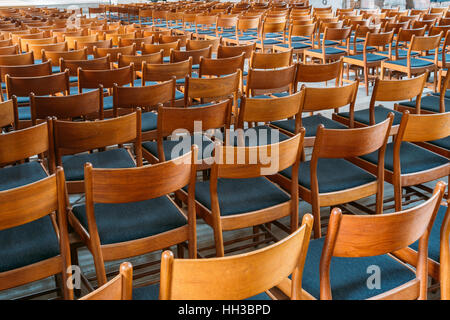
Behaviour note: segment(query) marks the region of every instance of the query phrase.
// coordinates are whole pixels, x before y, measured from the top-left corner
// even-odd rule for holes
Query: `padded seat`
[[[450,89],[447,89],[444,95],[444,96],[446,99],[450,99]],[[436,96],[440,96],[440,92],[432,92],[431,94]]]
[[[191,145],[196,144],[199,148],[198,159],[204,159],[212,157],[212,152],[214,148],[212,140],[204,135],[199,134],[195,134],[186,139],[180,136],[180,140],[164,140],[163,145],[165,160],[170,160],[178,157],[189,152],[191,149]],[[156,157],[158,157],[158,147],[156,141],[143,142],[142,147]],[[197,145],[201,143],[201,146]]]
[[[407,174],[419,172],[435,168],[441,166],[449,164],[449,160],[446,158],[421,147],[409,142],[402,142],[400,149],[400,158],[401,174]],[[392,142],[387,144],[385,155],[385,170],[393,171],[394,166],[393,162],[394,144]],[[361,156],[361,158],[371,163],[376,164],[378,163],[378,151],[376,151],[367,155]]]
[[[101,244],[103,245],[134,240],[143,238],[169,231],[186,225],[187,221],[170,199],[166,196],[156,198],[137,202],[113,204],[104,204],[100,203],[94,204],[94,209],[97,227]],[[72,211],[77,218],[84,227],[89,230],[88,226],[85,205],[73,206]]]
[[[332,298],[336,300],[361,300],[369,298],[388,291],[412,280],[416,277],[414,272],[388,255],[378,255],[380,256],[351,258],[332,257],[330,267],[330,282],[332,294]],[[320,274],[319,269],[321,256],[325,238],[311,240],[309,245],[303,273],[302,288],[316,298],[320,297]],[[381,288],[368,289],[367,280],[371,273],[368,273],[369,267],[375,265],[381,270]]]
[[[410,59],[411,63],[411,68],[418,68],[425,67],[433,65],[433,62],[412,58]],[[388,64],[392,64],[401,66],[406,67],[407,65],[407,59],[400,59],[398,60],[392,60],[385,62]]]
[[[141,131],[144,132],[145,132],[158,129],[157,128],[157,114],[153,112],[143,112],[141,116]]]
[[[433,112],[439,113],[440,111],[440,97],[438,96],[431,95],[429,96],[423,96],[421,99],[421,109]],[[401,105],[410,107],[415,108],[416,100],[416,99],[411,100],[413,101],[405,101],[398,103]],[[450,111],[450,100],[446,99],[444,99],[445,107],[445,112],[446,112]]]
[[[185,78],[179,78],[181,79],[176,79],[176,85],[184,85],[185,83]],[[194,72],[191,75],[192,78],[198,78],[198,74]]]
[[[367,184],[376,181],[376,177],[361,168],[346,160],[337,158],[319,158],[317,168],[317,176],[319,188],[319,193],[325,193],[345,190]],[[301,162],[299,167],[298,184],[310,190],[311,188],[310,173],[310,161]],[[282,175],[291,179],[292,175],[292,167],[290,167],[280,172]]]
[[[58,66],[52,66],[52,73],[57,73],[61,72],[60,69],[60,67]]]
[[[401,58],[407,58],[407,56],[408,50],[403,49],[399,49],[398,52],[398,57]],[[389,51],[387,50],[383,51],[378,52],[381,54],[388,55],[389,55]],[[411,56],[416,56],[419,54],[416,52],[411,52]],[[394,58],[395,56],[395,50],[392,50],[391,53]]]
[[[273,96],[278,97],[285,97],[290,95],[289,92],[278,92],[276,93],[272,93]]]
[[[60,255],[59,243],[49,215],[26,224],[0,231],[0,242],[2,246],[0,253],[0,273],[36,263],[56,256]]]
[[[30,161],[18,165],[0,168],[0,191],[2,191],[14,188],[32,183],[47,177],[47,174],[42,167],[38,161]]]
[[[133,287],[133,292],[132,294],[133,300],[158,300],[159,298],[159,283],[158,283],[142,287],[134,288]],[[269,296],[264,292],[262,293],[257,295],[246,299],[244,300],[271,300]]]
[[[372,62],[385,60],[388,58],[380,55],[369,53],[367,53],[366,56],[368,62]],[[364,59],[364,54],[356,54],[358,55],[345,56],[351,59],[354,59],[363,61]]]
[[[288,48],[292,47],[294,49],[304,49],[311,48],[311,46],[310,44],[306,44],[302,42],[292,42],[290,46],[289,43],[284,43],[277,45],[280,47]]]
[[[238,38],[239,40],[244,41],[248,41],[257,39],[257,37],[252,35],[240,35]],[[225,38],[236,40],[236,36],[234,35],[232,36],[231,36]]]
[[[113,108],[113,96],[111,95],[109,96],[107,96],[103,98],[103,109],[106,110],[112,110]]]
[[[265,38],[270,39],[277,38],[282,36],[282,33],[266,33],[265,36]]]
[[[31,111],[30,107],[18,107],[18,115],[19,121],[30,120],[31,120]]]
[[[72,83],[77,83],[78,81],[78,77],[76,76],[70,76],[69,78],[69,82]]]
[[[336,121],[330,119],[319,114],[303,118],[302,119],[302,127],[306,128],[305,137],[311,137],[316,135],[317,127],[322,123],[326,129],[347,129],[346,126]],[[295,132],[295,119],[288,119],[290,120],[285,120],[272,122],[272,124],[280,128],[293,133]]]
[[[437,262],[440,262],[440,233],[441,227],[448,207],[441,205],[435,219],[429,238],[428,253],[428,257]],[[418,251],[419,245],[419,240],[418,240],[409,247],[417,251]]]
[[[375,118],[375,123],[379,123],[385,120],[392,111],[394,115],[393,125],[400,125],[402,113],[382,106],[377,106],[374,108]],[[354,121],[368,125],[370,124],[370,109],[361,109],[363,110],[358,110],[354,112]],[[349,118],[351,113],[347,112],[341,112],[337,114],[345,118]]]
[[[238,179],[225,179],[219,178],[217,190],[221,216],[225,216],[256,211],[262,209],[271,207],[290,200],[290,196],[264,177],[256,177],[258,178]],[[211,209],[210,190],[210,181],[196,182],[195,193],[196,200],[209,209]]]
[[[291,138],[278,130],[270,127],[266,125],[261,125],[250,128],[244,129],[244,138],[245,146],[257,146],[271,144],[280,142]],[[234,136],[233,134],[233,145],[238,147],[238,136],[236,131]]]
[[[357,44],[356,47],[356,51],[361,52],[363,52],[364,48],[364,45],[362,44]],[[376,50],[376,47],[370,46],[366,48],[368,49],[366,50]],[[337,48],[345,50],[346,49],[348,48],[345,46],[337,46]],[[350,49],[353,50],[354,50],[354,46],[352,45],[350,45]]]
[[[448,136],[448,137],[437,140],[431,141],[429,141],[429,143],[445,149],[450,150],[450,136]]]
[[[282,40],[278,40],[275,38],[270,38],[268,39],[264,39],[264,45],[268,45],[281,44],[282,42]],[[259,40],[257,41],[255,42],[257,43],[261,43],[261,41]]]
[[[325,40],[324,44],[326,45],[324,46],[332,46],[337,45],[340,43],[337,41],[329,40]],[[314,41],[314,46],[318,46],[320,44],[316,41]],[[307,41],[304,42],[308,44],[309,44],[313,43],[309,40]]]
[[[434,61],[434,54],[430,54],[430,55],[420,57],[423,59],[431,60]],[[445,54],[445,58],[446,62],[450,62],[450,54]],[[439,53],[438,56],[438,61],[443,61],[443,57],[442,54]]]
[[[86,153],[62,156],[62,163],[65,175],[67,181],[78,181],[84,179],[84,165],[86,162],[90,162],[94,168],[128,168],[135,167],[135,164],[133,160],[126,149],[122,148],[115,148],[117,149],[112,149],[101,152]]]
[[[345,51],[337,48],[331,47],[326,47],[325,50],[325,54],[329,55],[336,54],[344,54],[347,52]],[[322,53],[322,49],[309,49],[308,52]]]

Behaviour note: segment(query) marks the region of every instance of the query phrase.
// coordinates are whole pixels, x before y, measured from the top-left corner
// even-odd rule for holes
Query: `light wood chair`
[[[0,134],[2,133],[4,128],[8,129],[8,127],[15,128],[16,126],[16,122],[18,122],[18,118],[17,120],[16,117],[14,110],[14,103],[12,99],[6,101],[0,102]]]

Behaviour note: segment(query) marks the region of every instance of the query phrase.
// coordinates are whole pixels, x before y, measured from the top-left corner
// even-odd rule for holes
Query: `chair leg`
[[[320,210],[320,206],[318,200],[314,199],[312,201],[312,210],[314,219],[313,232],[314,230],[313,235],[314,239],[317,239],[321,237],[321,227]]]
[[[182,244],[177,244],[177,258],[181,259],[184,258],[184,248]]]
[[[367,66],[364,66],[364,80],[366,88],[366,93],[367,97],[369,94],[369,82],[368,80],[369,76],[368,72],[369,70]]]
[[[394,187],[394,194],[395,208],[396,212],[401,211],[402,209],[402,186],[399,184],[395,184]]]
[[[256,243],[259,242],[260,238],[259,236],[255,236],[259,231],[259,227],[257,226],[253,226],[253,229],[252,227],[254,238],[253,236],[253,241],[255,244],[255,248],[257,248],[257,247]]]

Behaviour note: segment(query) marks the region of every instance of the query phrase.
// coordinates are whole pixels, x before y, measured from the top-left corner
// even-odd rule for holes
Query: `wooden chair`
[[[153,37],[151,36],[147,37],[137,38],[139,37],[133,38],[125,38],[119,37],[118,42],[118,46],[120,47],[124,47],[129,46],[135,44],[136,48],[136,51],[142,51],[143,45],[144,44],[149,44],[153,43]]]
[[[113,108],[113,113],[116,118],[120,114],[122,114],[134,110],[139,107],[148,111],[143,113],[142,114],[141,123],[142,139],[143,141],[156,140],[157,136],[156,128],[157,130],[158,115],[153,112],[159,105],[166,105],[173,106],[174,104],[176,88],[175,79],[170,79],[172,80],[148,86],[136,87],[119,87],[118,85],[114,85],[113,90],[113,99],[114,103]],[[144,150],[144,158],[145,156],[145,148]]]
[[[199,65],[199,69],[198,74],[200,78],[207,76],[222,76],[231,74],[236,72],[238,69],[242,71],[244,68],[245,58],[245,54],[243,51],[241,54],[236,56],[225,58],[220,58],[214,59],[201,57]]]
[[[19,49],[18,45],[10,45],[12,46],[8,46],[0,47],[0,54],[1,56],[6,55],[14,55],[19,54]]]
[[[394,110],[380,105],[376,106],[377,101],[392,102],[398,102],[402,100],[411,99],[415,98],[416,104],[420,104],[422,93],[426,81],[427,75],[426,73],[415,78],[402,80],[386,80],[376,79],[369,106],[369,108],[355,111],[354,108],[350,108],[349,112],[345,112],[333,113],[332,119],[351,127],[359,127],[373,125],[382,121],[392,112],[394,115],[393,125],[391,134],[395,134],[401,121],[402,114],[395,110],[397,108],[395,103],[394,106]]]
[[[298,227],[298,199],[297,188],[292,187],[287,194],[269,181],[265,176],[272,175],[291,166],[297,170],[302,148],[303,132],[293,137],[280,142],[262,146],[250,147],[216,146],[215,153],[215,160],[212,165],[210,180],[196,183],[196,192],[197,212],[205,221],[209,225],[213,227],[216,252],[217,257],[223,257],[225,253],[223,238],[223,231],[254,227],[277,220],[283,217],[290,217],[290,232],[294,232]],[[241,160],[237,161],[238,153]]]
[[[175,76],[177,86],[184,86],[185,82],[185,78],[187,75],[192,76],[192,57],[184,61],[172,63],[156,64],[148,64],[144,61],[142,65],[142,83],[146,84],[148,80],[149,81],[158,82],[170,80]]]
[[[273,122],[272,125],[281,129],[285,134],[292,135],[296,133],[298,125],[305,128],[305,134],[304,147],[313,147],[318,126],[321,125],[328,129],[345,129],[346,127],[342,124],[326,117],[319,113],[315,114],[313,112],[319,112],[323,110],[332,109],[337,110],[348,105],[353,108],[356,102],[358,87],[359,83],[356,81],[346,86],[327,88],[301,87],[304,91],[304,97],[299,105],[300,107],[298,115],[295,119],[282,120]],[[302,117],[302,113],[309,113],[308,117]]]
[[[412,299],[427,300],[427,248],[429,240],[429,232],[445,188],[445,184],[441,182],[436,185],[434,194],[429,200],[419,206],[395,213],[372,216],[368,215],[343,215],[340,209],[334,208],[331,213],[327,236],[323,238],[312,240],[309,246],[303,273],[302,291],[304,299],[341,300],[360,300],[365,299],[382,300]],[[415,270],[393,257],[417,240],[421,243]],[[376,281],[372,282],[368,280],[368,273],[374,275],[381,276],[381,286]]]
[[[96,49],[103,48],[105,49],[112,48],[112,41],[110,40],[101,40],[90,42],[83,42],[79,43],[75,39],[74,44],[74,50],[83,49],[83,48],[87,48],[88,52],[89,55],[93,55],[94,51],[94,47],[98,48]]]
[[[117,67],[121,68],[122,67],[129,66],[132,62],[134,65],[134,69],[137,77],[142,77],[142,64],[144,61],[148,64],[163,64],[164,53],[162,49],[160,52],[150,54],[136,55],[123,55],[119,53],[118,58]],[[141,85],[141,80],[136,78],[135,85]]]
[[[34,57],[33,52],[29,52],[27,53],[8,55],[0,55],[0,64],[1,66],[8,65],[27,65],[34,64]]]
[[[163,252],[161,262],[161,281],[158,299],[167,300],[187,299],[192,300],[231,300],[251,298],[256,299],[265,299],[274,297],[270,289],[284,281],[292,274],[292,284],[289,288],[292,300],[301,299],[301,282],[303,265],[307,250],[313,217],[308,214],[303,217],[302,226],[291,235],[280,241],[267,247],[248,253],[241,254],[230,257],[195,260],[196,259],[175,259],[171,251]],[[149,296],[150,287],[135,288],[134,299],[138,300]],[[282,268],[276,267],[281,262]],[[228,270],[235,270],[231,274]]]
[[[282,52],[270,53],[259,52],[253,51],[250,60],[249,64],[250,68],[259,69],[273,69],[287,67],[293,64],[293,48]]]
[[[186,51],[204,49],[204,48],[208,48],[210,45],[212,48],[212,53],[216,53],[218,49],[218,46],[222,43],[222,39],[220,36],[219,38],[209,39],[205,40],[205,39],[201,40],[195,39],[187,39],[186,44]]]
[[[29,105],[29,95],[32,91],[36,95],[47,95],[62,94],[66,95],[70,93],[69,77],[69,73],[67,70],[66,72],[56,73],[48,75],[25,77],[12,77],[7,74],[5,77],[7,99],[10,99],[14,96],[19,97],[22,99],[17,98],[16,112],[17,112],[19,122],[18,124],[18,128],[23,128],[31,124],[31,119],[30,108],[23,105]]]
[[[117,62],[118,60],[118,55],[119,53],[123,55],[135,55],[136,53],[136,47],[134,43],[133,45],[124,47],[101,48],[94,47],[93,52],[94,58],[96,58],[105,57],[108,53],[110,56],[111,62]]]
[[[0,134],[3,133],[4,128],[8,129],[11,128],[16,128],[16,122],[18,122],[18,118],[17,120],[16,117],[14,110],[14,104],[13,100],[6,100],[8,101],[0,102]]]
[[[159,39],[156,39],[155,42],[158,41],[159,44],[162,44],[176,42],[179,40],[180,40],[180,48],[182,47],[186,47],[187,40],[191,39],[191,35],[189,34],[180,34],[174,35],[160,34],[159,37]]]
[[[75,49],[75,41],[79,49],[83,43],[87,43],[99,41],[97,33],[92,35],[80,36],[64,36],[64,40],[67,44],[68,49],[71,50]]]
[[[63,170],[59,167],[55,174],[32,183],[9,190],[0,192],[0,205],[2,216],[0,223],[0,236],[3,242],[8,248],[2,251],[0,274],[0,290],[6,290],[55,275],[62,274],[62,289],[64,299],[73,299],[73,290],[67,284],[71,275],[67,270],[71,265],[66,215],[66,199]],[[46,123],[42,127],[46,132]]]
[[[245,93],[247,97],[255,97],[266,98],[269,94],[278,97],[285,96],[293,93],[294,81],[295,77],[296,65],[292,65],[287,67],[275,69],[257,69],[249,68],[247,79],[245,86]]]
[[[41,122],[49,117],[55,117],[61,120],[72,120],[80,118],[91,117],[95,119],[103,119],[103,97],[102,88],[90,91],[89,92],[64,96],[51,96],[49,97],[37,96],[33,93],[30,93],[30,104],[32,125],[35,125],[39,122]]]
[[[52,60],[52,72],[60,72],[65,71],[60,69],[60,59],[69,60],[88,60],[87,48],[83,48],[85,49],[66,51],[46,51],[44,48],[41,55],[42,62],[47,62],[45,61]]]
[[[209,168],[213,160],[212,153],[214,147],[212,139],[203,133],[208,130],[215,129],[220,129],[229,130],[231,119],[231,100],[227,100],[205,106],[187,109],[183,108],[164,107],[160,106],[158,109],[158,120],[156,141],[151,141],[143,143],[143,157],[152,164],[173,159],[187,153],[191,145],[196,144],[199,150],[196,170],[203,170]],[[174,132],[182,127],[184,135],[180,137],[173,136]],[[217,139],[223,141],[229,141],[221,136],[215,137]],[[197,123],[201,123],[201,128],[196,127]],[[169,141],[168,137],[172,137]]]
[[[250,59],[252,53],[256,48],[256,44],[254,43],[249,43],[249,44],[230,46],[223,45],[219,45],[217,52],[217,58],[227,58],[237,56],[241,54],[242,53],[244,53],[246,59]]]
[[[447,177],[450,173],[450,164],[448,159],[433,152],[417,146],[414,142],[422,142],[436,140],[448,137],[450,134],[450,113],[428,114],[424,115],[410,114],[407,110],[402,115],[400,126],[393,142],[387,144],[386,153],[386,157],[384,163],[384,179],[394,187],[395,211],[402,210],[402,193],[404,187],[413,186],[432,181],[443,177]],[[373,173],[379,170],[380,163],[376,153],[371,153],[363,156],[353,161],[358,165]]]
[[[323,39],[319,39],[319,49],[310,49],[304,50],[303,55],[303,62],[306,63],[308,57],[320,59],[322,63],[338,60],[342,56],[346,55],[349,48],[349,39],[351,32],[351,28],[330,28],[326,27],[324,31]],[[332,41],[337,41],[344,42],[347,49],[342,50],[337,48],[327,46],[326,42],[327,40]]]
[[[391,56],[392,47],[393,31],[388,32],[380,33],[375,33],[367,32],[363,46],[362,54],[358,54],[346,56],[343,57],[343,62],[347,64],[347,78],[349,81],[349,70],[350,66],[356,66],[362,68],[364,75],[364,82],[366,89],[366,94],[369,95],[369,90],[370,70],[372,70],[372,74],[376,75],[370,78],[373,79],[378,76],[378,70],[381,66],[381,62],[390,58],[383,56],[376,53],[370,53],[370,48],[379,47],[383,47],[388,46],[389,56]]]
[[[212,46],[209,46],[206,48],[195,50],[184,50],[186,51],[172,49],[170,52],[170,61],[171,63],[184,61],[189,59],[189,57],[192,57],[192,68],[194,69],[198,69],[199,67],[200,59],[201,57],[210,58],[212,57]]]
[[[323,64],[304,64],[300,62],[297,63],[296,74],[294,82],[294,92],[299,91],[299,83],[307,83],[309,87],[312,83],[323,82],[327,85],[329,80],[330,81],[334,80],[336,87],[340,85],[342,76],[343,68],[343,59],[329,63]]]
[[[254,17],[239,17],[235,31],[235,35],[231,36],[224,36],[223,39],[224,42],[238,45],[247,44],[256,42],[260,28],[261,21],[259,16]]]
[[[5,133],[0,135],[0,143],[1,147],[0,159],[0,163],[3,167],[0,170],[0,190],[6,190],[15,188],[32,183],[47,177],[51,173],[55,173],[55,163],[53,154],[52,127],[44,123],[37,126]],[[47,159],[41,157],[35,160],[28,161],[32,156],[39,155],[47,153]],[[24,144],[28,148],[21,148]]]
[[[333,206],[358,200],[376,194],[376,208],[375,213],[382,214],[383,204],[384,164],[384,156],[393,116],[389,115],[385,121],[373,126],[355,129],[325,129],[323,125],[318,125],[311,160],[301,163],[298,175],[293,174],[289,169],[282,172],[273,179],[286,190],[290,190],[293,181],[297,182],[300,197],[312,205],[314,220],[314,238],[321,238],[321,226],[320,208],[326,206]],[[379,165],[373,175],[351,163],[346,159],[378,151]]]
[[[75,230],[86,244],[93,256],[99,287],[107,282],[105,267],[105,262],[136,256],[177,245],[181,246],[183,242],[188,241],[189,253],[190,258],[196,258],[196,210],[194,202],[196,147],[192,151],[179,158],[156,165],[116,170],[95,168],[95,164],[87,163],[84,167],[86,179],[85,189],[86,199],[86,205],[74,206],[69,213],[69,221]],[[188,185],[188,211],[187,215],[169,198],[168,194]],[[136,122],[138,114],[134,113],[129,116],[123,116]],[[123,215],[124,209],[128,212],[127,216]],[[118,118],[108,121],[119,121]]]
[[[119,38],[128,39],[132,39],[136,38],[136,33],[134,32],[130,32],[132,33],[119,33],[105,34],[105,40],[107,40],[111,39],[112,41],[113,47],[118,46],[119,44]]]
[[[115,277],[102,286],[79,299],[80,300],[132,300],[132,288],[133,272],[131,263],[127,262],[124,262],[120,264],[119,274]]]
[[[178,40],[174,42],[155,44],[143,44],[142,49],[142,53],[143,55],[148,54],[159,52],[163,50],[164,57],[169,57],[170,55],[171,50],[180,50],[181,48],[181,42],[182,41]],[[163,61],[166,62],[170,62],[168,61]]]
[[[285,43],[286,36],[285,31],[286,33],[286,27],[287,23],[286,18],[282,17],[283,18],[267,18],[262,21],[261,30],[260,28],[259,38],[256,42],[256,46],[264,51],[267,47],[271,48],[277,44]]]
[[[54,143],[56,163],[65,168],[68,192],[71,193],[80,193],[84,192],[84,182],[85,178],[83,170],[84,165],[87,161],[99,167],[108,168],[128,168],[142,165],[141,132],[141,118],[140,109],[133,113],[120,117],[105,120],[89,121],[71,121],[53,120],[54,124]],[[120,145],[132,141],[135,151],[136,161],[131,153],[130,148],[117,148],[91,153],[82,153],[95,149],[99,149],[116,144]]]
[[[314,40],[314,32],[316,28],[316,23],[308,24],[296,24],[295,22],[291,22],[289,26],[288,37],[288,43],[284,43],[278,44],[273,45],[273,51],[283,51],[288,50],[292,48],[294,53],[297,57],[298,60],[303,60],[303,50],[312,48],[312,44]],[[309,43],[305,43],[305,40],[309,40]]]

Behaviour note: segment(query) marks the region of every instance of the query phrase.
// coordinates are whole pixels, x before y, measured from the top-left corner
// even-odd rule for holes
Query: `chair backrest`
[[[13,65],[11,66],[18,65],[27,65],[34,64],[34,57],[33,52],[27,52],[27,53],[8,55],[0,55],[0,64],[1,66],[8,65]]]
[[[6,82],[5,76],[8,75],[12,77],[33,77],[40,76],[51,75],[52,73],[51,61],[47,61],[39,64],[24,65],[10,66],[0,66],[0,72],[1,82]]]
[[[293,48],[289,48],[291,49],[282,52],[266,53],[253,51],[250,61],[249,67],[256,69],[272,69],[286,67],[292,65],[293,59]]]
[[[27,159],[38,154],[42,154],[51,150],[52,148],[52,130],[51,125],[46,122],[44,123],[24,129],[8,132],[0,135],[0,165],[8,164]],[[54,161],[52,152],[49,152],[49,168],[51,172],[54,172]]]
[[[439,34],[431,36],[417,36],[413,35],[411,41],[409,48],[409,54],[413,51],[425,52],[426,51],[433,50],[439,47],[442,37],[442,33],[439,33]],[[436,50],[435,54],[436,58],[438,54],[438,50]]]
[[[122,262],[119,269],[119,274],[115,277],[102,286],[79,299],[80,300],[132,300],[132,282],[133,278],[132,274],[133,272],[131,263],[127,262]]]
[[[123,33],[125,34],[119,33],[105,34],[105,40],[107,40],[111,39],[112,41],[113,46],[118,46],[119,42],[119,38],[129,39],[133,39],[136,37],[136,33],[134,32],[130,32],[132,33]]]
[[[65,51],[47,51],[43,49],[42,53],[41,58],[43,62],[50,60],[53,66],[59,66],[60,64],[60,59],[69,60],[86,60],[88,59],[87,48],[82,48],[84,49]],[[63,71],[65,70],[60,70]]]
[[[21,97],[28,96],[32,92],[36,95],[49,95],[59,93],[69,94],[70,89],[69,80],[69,71],[57,73],[48,75],[32,77],[12,77],[8,75],[5,76],[6,89],[8,100],[14,95]]]
[[[10,45],[12,46],[8,46],[0,47],[0,55],[14,55],[19,54],[19,49],[18,45]]]
[[[127,38],[119,37],[118,40],[118,46],[121,47],[129,46],[135,44],[136,48],[137,51],[142,50],[143,46],[143,44],[149,44],[153,43],[153,37],[151,36],[147,37],[137,38]]]
[[[416,277],[422,282],[421,286],[425,290],[417,290],[417,296],[412,298],[426,299],[427,265],[427,251],[429,234],[445,189],[445,183],[438,182],[431,198],[415,207],[394,213],[377,215],[343,215],[340,209],[334,208],[331,213],[327,234],[322,252],[323,252],[320,263],[320,299],[332,299],[330,280],[330,264],[332,257],[356,258],[382,255],[397,251],[407,247],[416,241],[420,240],[418,266],[416,270]]]
[[[55,37],[49,37],[47,38],[29,39],[21,38],[19,42],[19,47],[20,47],[22,51],[29,51],[28,46],[29,45],[38,45],[53,44],[57,43],[57,38]]]
[[[104,120],[88,121],[65,121],[53,119],[55,158],[58,165],[62,165],[61,156],[68,154],[74,154],[113,145],[117,145],[130,142],[134,142],[136,151],[136,161],[139,167],[142,165],[141,136],[141,112],[139,107],[135,112],[122,116]]]
[[[246,59],[250,59],[252,53],[255,49],[256,47],[256,43],[251,43],[249,44],[240,45],[232,46],[227,46],[220,44],[217,51],[217,58],[227,58],[240,55],[242,53],[244,53]]]
[[[95,46],[97,49],[102,48],[112,48],[112,40],[100,40],[92,42],[85,42],[77,43],[79,42],[75,40],[74,43],[74,47],[75,51],[77,49],[87,48],[88,50],[88,54],[93,54]]]
[[[326,81],[335,80],[336,86],[339,85],[342,74],[343,67],[343,63],[342,59],[330,63],[322,64],[304,64],[299,62],[297,65],[294,87],[294,91],[298,91],[298,83],[301,82],[305,83],[318,82],[322,82]]]
[[[213,52],[217,52],[219,44],[221,44],[222,40],[222,38],[220,37],[215,39],[199,40],[188,39],[186,43],[186,50],[197,50],[207,48],[212,45],[212,50]]]
[[[69,50],[75,49],[75,41],[77,44],[78,48],[80,48],[81,44],[84,43],[95,42],[99,40],[97,34],[92,34],[94,35],[78,36],[64,36],[64,40],[67,44]]]
[[[341,28],[330,28],[326,27],[324,33],[324,35],[322,41],[320,41],[322,48],[325,48],[325,40],[343,41],[347,41],[348,42],[351,32],[351,28],[347,27]]]
[[[15,127],[16,123],[17,123],[14,110],[14,104],[13,100],[9,100],[1,102],[0,103],[0,135],[1,133],[2,128],[9,126],[11,126]]]
[[[186,108],[191,105],[194,98],[200,98],[201,102],[202,103],[221,100],[228,97],[233,96],[233,100],[236,101],[240,87],[241,73],[239,70],[231,74],[225,76],[214,78],[196,78],[187,76],[185,80],[184,104]]]
[[[128,66],[115,69],[99,70],[86,70],[78,67],[78,85],[79,93],[81,93],[83,89],[93,89],[97,88],[101,85],[105,88],[112,88],[115,84],[119,85],[123,85],[130,84],[132,87],[134,84],[134,64],[132,63]]]
[[[94,47],[93,50],[93,54],[95,58],[105,57],[108,53],[110,56],[111,62],[117,62],[118,60],[118,55],[119,53],[123,55],[135,55],[136,53],[136,46],[137,45],[133,44],[130,46],[122,47],[104,48],[100,48]]]
[[[201,57],[199,65],[199,71],[198,73],[200,78],[203,76],[220,76],[235,73],[239,68],[242,72],[244,69],[245,57],[245,53],[241,53],[241,55],[227,58],[216,58],[218,59],[205,58]]]
[[[142,69],[142,64],[144,61],[148,64],[162,64],[163,62],[163,56],[164,58],[163,49],[159,52],[151,54],[135,55],[123,55],[119,53],[118,56],[118,64],[119,68],[126,66],[129,66],[133,62],[134,66],[135,71],[141,71]]]
[[[9,288],[18,286],[44,278],[48,277],[57,273],[63,273],[63,280],[65,284],[69,275],[65,272],[70,266],[70,257],[66,213],[66,195],[64,173],[59,167],[56,173],[48,177],[27,185],[0,192],[0,209],[2,213],[0,220],[0,230],[8,229],[21,226],[45,217],[49,219],[56,211],[57,225],[57,229],[53,235],[53,239],[59,243],[60,253],[59,259],[51,262],[47,259],[47,263],[42,263],[29,265],[25,268],[21,268],[10,270],[6,273],[2,272],[0,290],[4,290]],[[73,292],[68,286],[64,285],[64,299],[73,299]],[[35,241],[40,241],[38,237]]]
[[[0,40],[0,47],[4,47],[13,46],[12,40],[10,38],[8,39]]]
[[[198,64],[199,64],[200,60],[201,57],[210,58],[212,57],[212,47],[211,45],[207,47],[202,49],[194,50],[184,50],[186,51],[172,49],[170,52],[170,62],[172,63],[177,62],[184,61],[189,59],[189,57],[192,57],[192,61],[193,65]]]
[[[302,90],[289,96],[263,99],[242,97],[239,115],[237,123],[237,128],[243,129],[246,122],[267,122],[280,120],[288,118],[295,117],[296,121],[296,128],[295,133],[300,132],[301,114],[299,112],[301,103],[304,98],[305,91]]]
[[[423,27],[424,28],[412,29],[406,29],[400,28],[396,38],[397,43],[398,42],[410,42],[413,36],[413,35],[418,36],[424,36],[425,32],[425,28]]]
[[[127,109],[132,110],[138,108],[138,107],[148,109],[156,109],[160,104],[169,103],[172,105],[175,99],[175,87],[176,89],[175,78],[167,81],[150,86],[128,87],[120,87],[116,85],[113,88],[113,111],[116,117],[119,113],[119,109]]]
[[[286,91],[288,88],[290,92],[292,92],[295,78],[296,65],[292,65],[287,67],[276,69],[256,69],[250,68],[248,72],[245,96],[250,97],[259,94],[258,92],[268,92],[273,93]]]
[[[146,80],[147,81],[166,81],[172,79],[173,76],[177,79],[184,79],[188,74],[190,77],[192,70],[192,58],[180,62],[159,64],[148,64],[144,61],[142,65],[142,80],[144,84]]]
[[[37,59],[42,59],[42,50],[44,50],[48,52],[53,51],[68,51],[67,44],[66,42],[58,42],[60,43],[46,44],[27,44],[27,51],[32,51],[34,54],[34,58]]]
[[[174,259],[172,252],[168,251],[163,252],[161,260],[160,300],[189,299],[216,299],[220,300],[243,299],[251,297],[275,286],[292,274],[292,282],[291,295],[292,299],[301,299],[301,283],[303,268],[306,257],[313,220],[312,215],[308,214],[303,217],[302,226],[292,234],[278,242],[267,247],[251,252],[228,257],[201,259]]]
[[[91,116],[96,114],[98,119],[103,119],[103,95],[99,88],[88,92],[64,96],[52,96],[48,97],[42,96],[37,96],[33,93],[30,94],[30,103],[32,124],[35,125],[38,120],[47,118],[48,117],[55,117],[60,120],[77,118],[89,115]]]
[[[159,52],[162,50],[165,57],[170,55],[171,50],[179,50],[181,47],[181,42],[179,39],[174,42],[155,44],[146,44],[148,43],[143,44],[142,49],[142,54],[149,54]]]

